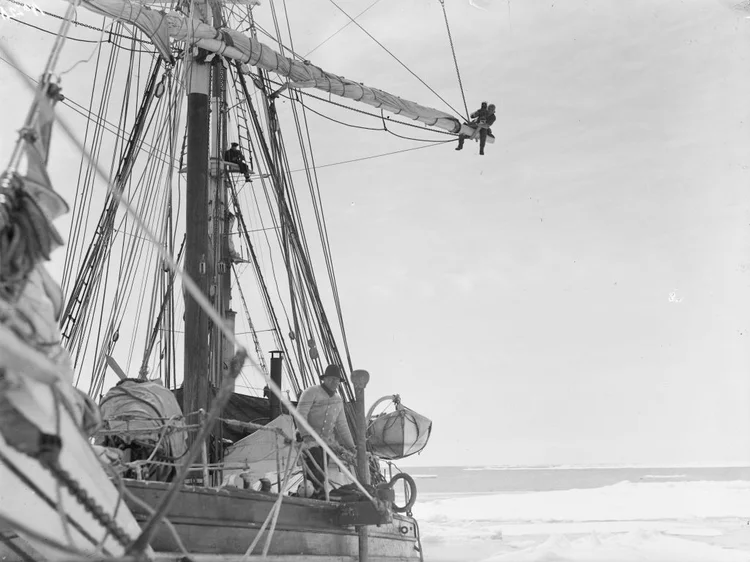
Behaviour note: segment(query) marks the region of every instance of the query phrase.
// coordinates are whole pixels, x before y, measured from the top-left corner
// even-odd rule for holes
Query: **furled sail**
[[[135,25],[150,37],[160,54],[167,60],[172,60],[168,38],[184,41],[203,49],[272,72],[290,79],[294,87],[313,88],[370,105],[388,112],[419,121],[429,126],[440,128],[449,132],[472,136],[476,129],[447,113],[400,98],[389,93],[325,71],[307,61],[301,62],[283,56],[267,46],[234,30],[224,28],[218,29],[176,11],[160,12],[151,9],[142,4],[128,0],[84,0],[81,5],[92,11]]]

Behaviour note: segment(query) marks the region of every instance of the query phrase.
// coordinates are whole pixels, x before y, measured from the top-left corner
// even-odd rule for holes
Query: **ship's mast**
[[[227,205],[228,177],[224,169],[223,153],[227,144],[226,105],[226,72],[221,57],[200,51],[192,54],[189,73],[187,167],[185,268],[225,321],[233,327],[235,314],[231,307],[231,273],[228,239],[230,219]],[[194,300],[186,295],[185,331],[184,412],[207,411],[211,400],[210,387],[218,388],[227,371],[235,348],[210,321]],[[224,24],[220,5],[204,3],[200,21],[211,22],[218,28]],[[200,419],[192,419],[189,423],[197,423]],[[204,62],[207,54],[212,61]]]
[[[189,56],[187,76],[188,85],[187,138],[187,175],[185,200],[186,220],[185,272],[205,295],[209,297],[209,282],[208,267],[210,254],[208,209],[209,195],[209,150],[210,146],[209,113],[210,64],[205,63],[199,52],[191,51]],[[183,411],[187,414],[207,409],[209,402],[209,384],[210,360],[208,330],[209,322],[207,315],[190,295],[185,293],[185,338],[183,400]],[[194,17],[205,23],[211,23],[211,12],[206,0],[194,3]],[[200,419],[197,415],[186,420],[191,424],[199,423]]]

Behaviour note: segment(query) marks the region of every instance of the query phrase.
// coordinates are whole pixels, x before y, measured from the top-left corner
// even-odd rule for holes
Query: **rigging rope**
[[[27,22],[21,19],[10,17],[9,19],[15,22],[26,26],[46,33],[52,35],[57,35],[57,33],[34,25]],[[71,37],[68,37],[67,40],[69,41],[87,43],[100,43],[100,40],[89,40]]]
[[[352,128],[363,130],[383,132],[384,128],[382,127],[370,127],[355,125],[338,120],[328,116],[313,109],[307,106],[307,109],[317,115],[330,121],[347,127]],[[303,100],[299,100],[300,104],[301,104],[305,107]]]
[[[106,131],[121,139],[125,136],[124,130],[118,129],[116,125],[105,119],[100,115],[91,116],[90,103],[88,107],[76,102],[71,98],[66,96],[64,100],[57,102],[66,106],[74,112],[83,117],[89,122],[94,121],[95,125],[100,126]],[[34,84],[38,84],[38,80],[24,72],[16,66],[6,59],[0,56],[0,61],[4,62],[13,68]],[[169,154],[162,154],[153,146],[147,143],[142,144],[149,149],[152,158],[159,158],[166,162],[164,159]],[[172,166],[179,169],[179,163],[175,160]],[[80,193],[76,192],[76,198]]]
[[[86,63],[90,62],[91,58],[96,54],[101,44],[105,42],[104,37],[106,27],[104,25],[100,32],[100,36],[96,47],[94,47],[89,57],[85,59],[81,59],[74,63],[71,67],[59,73],[61,77],[75,69],[79,64]],[[108,39],[106,42],[110,42]],[[114,23],[109,25],[115,24]]]
[[[386,132],[394,136],[408,140],[412,140],[422,142],[453,142],[452,140],[448,141],[440,141],[433,139],[422,139],[400,135],[388,129],[386,122],[391,120],[390,118],[383,115],[381,115],[382,127],[368,127],[344,122],[333,118],[313,109],[309,105],[305,105],[303,101],[299,98],[298,102],[307,110],[327,120],[351,128],[371,131]],[[437,132],[447,134],[451,134],[451,133],[440,131],[429,131],[432,132]],[[365,113],[368,115],[375,117],[373,114]],[[391,121],[400,124],[404,124],[397,121]]]
[[[142,258],[144,251],[143,237],[130,235],[123,248],[118,276],[116,297],[109,317],[108,334],[117,333],[124,318],[125,308],[130,301],[130,297],[136,289],[135,276],[141,270],[148,270],[155,259],[153,249],[147,246],[145,250],[146,256]],[[138,209],[140,214],[145,217],[150,227],[164,235],[164,226],[167,214],[169,191],[165,190],[161,198],[161,204],[157,206],[158,189],[151,189],[152,186],[160,186],[164,170],[155,168],[159,163],[155,160],[149,160],[135,186],[131,191],[139,198]],[[155,274],[152,282],[144,275],[141,282],[141,288],[135,293],[140,295],[130,344],[129,353],[125,367],[129,372],[138,329],[139,320],[143,312],[143,303],[148,290],[148,285],[152,286],[152,300],[157,298],[157,286],[160,275],[154,268]],[[169,111],[168,104],[160,104],[151,116],[151,122],[157,119],[164,124],[158,132],[154,133],[157,142],[163,145],[165,132],[169,133],[168,129],[170,121],[162,118],[164,113]],[[102,385],[106,369],[104,363],[105,357],[114,350],[115,341],[107,341],[99,351],[97,367],[100,374]],[[124,216],[120,221],[121,229],[127,228],[127,220]],[[145,126],[146,130],[150,130],[150,123]],[[149,310],[153,317],[153,306]],[[131,234],[124,231],[123,234]]]
[[[290,249],[294,255],[294,260],[286,259],[290,273],[295,268],[299,276],[291,276],[289,282],[292,293],[301,303],[306,297],[314,309],[317,322],[316,327],[321,330],[319,337],[329,351],[326,356],[335,358],[337,364],[341,364],[327,317],[322,305],[322,301],[310,263],[310,254],[303,232],[299,231],[296,226],[300,219],[299,211],[294,193],[290,190],[291,172],[283,146],[283,139],[271,122],[271,132],[275,148],[273,153],[279,157],[274,158],[266,143],[261,141],[262,155],[278,186],[276,191],[278,208],[289,238],[287,242],[291,244]],[[302,348],[300,338],[297,337],[297,356],[300,367],[306,366],[310,370],[308,354]],[[247,103],[251,110],[256,130],[260,130],[258,121],[245,85],[244,77],[240,74],[239,81],[242,86]],[[342,388],[345,396],[350,400],[353,395],[350,387],[347,383]],[[315,383],[303,370],[300,374],[308,386]],[[294,336],[301,336],[299,323],[295,321]],[[307,289],[307,298],[302,290]]]
[[[334,101],[331,99],[322,98],[304,90],[301,89],[297,92],[308,97],[334,105],[348,110],[375,118],[380,121],[382,118],[380,114],[376,114],[360,109],[356,108]],[[422,124],[418,125],[417,124],[400,121],[389,117],[385,118],[390,122],[405,126],[426,130],[426,126]],[[438,134],[449,135],[455,138],[456,134],[440,129],[429,129],[430,132]],[[291,99],[290,94],[282,96]],[[382,130],[381,127],[375,130]]]
[[[286,265],[288,274],[287,282],[290,293],[290,300],[293,324],[290,328],[290,332],[296,336],[296,345],[291,348],[296,352],[297,360],[304,387],[309,379],[305,370],[310,368],[307,355],[302,346],[297,304],[304,302],[298,288],[294,281],[293,265],[289,256],[295,251],[287,235],[293,235],[293,225],[283,212],[284,193],[293,202],[292,180],[283,146],[283,140],[276,121],[277,117],[272,99],[271,104],[266,113],[270,132],[269,139],[271,146],[270,153],[265,140],[259,137],[259,142],[263,146],[267,162],[270,166],[272,154],[275,159],[274,166],[270,168],[276,171],[271,174],[274,179],[274,186],[279,204],[282,236],[278,239]],[[276,34],[275,40],[278,42],[282,55],[287,48],[283,45],[275,7],[272,3],[271,8]],[[262,84],[268,84],[268,73],[258,70],[258,77]],[[293,53],[293,43],[289,50]],[[244,80],[242,80],[243,89],[245,89]],[[256,131],[260,130],[256,122]]]
[[[446,141],[439,141],[432,144],[420,146],[384,153],[331,163],[319,165],[318,164],[317,169],[335,166],[384,157],[407,152],[440,146],[453,141],[451,139]],[[298,169],[291,170],[292,173],[304,171],[303,167]]]
[[[94,277],[92,282],[90,278],[85,283],[91,283],[92,299],[81,299],[77,297],[73,306],[77,306],[75,316],[81,320],[75,328],[84,333],[89,333],[88,328],[94,320],[96,312],[94,308],[100,292],[104,286],[102,301],[106,297],[108,284],[106,276],[99,275]],[[79,167],[77,184],[84,187],[85,198],[76,201],[77,208],[74,212],[78,214],[79,224],[88,218],[93,190],[94,177],[91,172],[91,165],[85,166],[86,160],[82,157]],[[106,71],[102,93],[99,103],[99,110],[102,114],[108,109],[112,90],[113,76],[117,61],[114,50],[111,49],[109,58],[106,64]],[[73,331],[67,332],[63,328],[63,338],[68,338],[68,349],[74,359],[74,365],[78,366],[78,358],[87,354],[90,339],[85,339],[77,336]],[[90,151],[98,160],[101,149],[102,133],[98,127],[95,127],[90,141]],[[75,259],[75,248],[71,248],[72,242],[66,247],[66,267],[73,262],[68,261],[71,255]],[[102,331],[103,316],[100,312],[98,329],[95,331],[97,339],[96,345],[98,349],[98,339]],[[100,46],[97,59],[95,79],[98,79],[101,50]],[[92,87],[90,108],[94,107],[94,92],[97,87]],[[117,151],[120,139],[116,138],[113,153]],[[76,233],[77,237],[83,237],[86,232],[82,229]],[[89,123],[87,123],[85,140],[89,139]],[[84,369],[79,369],[77,384]],[[69,296],[66,310],[72,301]],[[59,322],[62,329],[64,315]],[[70,294],[66,287],[63,292]],[[82,243],[80,249],[82,251],[84,247]]]
[[[100,32],[101,28],[71,20],[70,24],[73,25],[88,28]],[[35,12],[37,10],[47,16],[62,20],[66,18],[60,15],[42,10],[36,7],[34,7]],[[134,39],[133,35],[124,35],[110,32],[109,32],[111,36],[129,39]],[[17,0],[7,0],[10,2],[22,6],[28,6],[28,4]],[[139,40],[141,43],[151,43],[147,40]]]
[[[84,218],[82,209],[89,208],[92,194],[91,187],[90,174],[83,178],[84,170],[84,160],[82,159],[79,165],[76,194],[73,207],[75,220],[71,224],[68,235],[69,242],[66,247],[65,264],[63,275],[62,287],[65,294],[71,294],[68,285],[73,271],[82,258],[83,244],[79,246],[78,239],[84,236],[85,231],[82,224]],[[81,107],[86,111],[86,127],[84,139],[84,145],[89,140],[90,128],[94,126],[93,138],[91,142],[91,152],[98,151],[97,146],[100,137],[97,133],[102,117],[108,107],[107,85],[111,83],[112,62],[114,51],[110,52],[110,57],[105,76],[102,96],[99,102],[99,113],[92,124],[92,116],[94,104],[94,96],[99,78],[99,72],[101,53],[101,44],[95,67],[94,81],[92,85],[90,98],[86,108]],[[63,337],[70,337],[65,333],[63,329]],[[119,140],[119,135],[115,140],[116,144]]]
[[[310,190],[314,205],[321,241],[323,245],[324,253],[341,332],[350,372],[354,370],[349,346],[343,319],[342,310],[332,257],[320,190],[320,186],[317,175],[317,168],[314,161],[314,156],[312,150],[312,143],[304,104],[297,95],[297,101],[301,104],[307,142],[310,147],[310,157],[312,165],[307,168],[312,171],[314,182],[310,181]],[[296,120],[296,107],[293,103],[293,107]],[[308,177],[311,175],[308,171]],[[300,135],[301,144],[302,139]]]
[[[251,231],[247,229],[238,199],[239,193],[232,186],[233,200],[235,205],[236,215],[239,222],[238,230],[239,234],[244,235],[244,239],[252,260],[256,273],[255,277],[260,291],[264,296],[266,315],[270,323],[274,326],[271,330],[278,349],[282,349],[287,357],[296,357],[296,350],[293,346],[291,355],[283,337],[279,321],[270,298],[270,293],[264,281],[259,262],[249,235]],[[260,232],[262,232],[269,252],[271,273],[277,294],[281,295],[275,263],[274,255],[271,249],[271,242],[262,216],[258,214],[257,220],[261,226]],[[261,183],[273,225],[272,230],[279,230],[275,214],[272,210],[271,198],[268,192],[268,184],[261,175]],[[284,362],[287,369],[288,377],[297,396],[301,392],[301,387],[291,367],[292,362]],[[251,190],[254,201],[254,205],[245,204],[249,208],[261,209],[261,205],[255,190]],[[291,330],[289,315],[283,300],[280,300],[280,306],[288,325]],[[264,139],[258,138],[258,142],[261,146]],[[249,107],[254,116],[254,108]],[[280,241],[277,236],[277,241],[281,247]],[[257,135],[257,131],[253,128],[253,132]]]
[[[287,266],[288,282],[293,323],[293,331],[295,335],[297,351],[302,377],[306,375],[305,369],[312,373],[308,355],[305,351],[304,342],[308,338],[301,333],[300,320],[305,321],[305,300],[299,276],[295,280],[295,272],[299,274],[300,260],[305,258],[300,256],[299,247],[294,244],[296,235],[306,252],[307,247],[303,232],[296,232],[294,216],[298,211],[293,184],[283,140],[278,121],[274,98],[266,97],[270,128],[269,141],[273,155],[277,160],[277,172],[274,176],[282,227],[282,240],[285,262]],[[282,42],[282,36],[274,3],[271,3],[271,10],[281,54],[285,57],[285,48]],[[294,51],[285,0],[284,7],[292,52]],[[263,77],[267,81],[268,72],[259,72],[259,76]],[[301,319],[298,308],[303,308]],[[284,85],[290,84],[288,77]],[[306,154],[302,148],[303,158]],[[295,258],[294,264],[291,257]],[[287,203],[291,203],[291,209]]]
[[[309,57],[316,50],[324,45],[330,40],[353,23],[353,21],[359,18],[382,0],[376,0],[372,3],[365,9],[358,14],[350,21],[340,28],[335,32],[329,36],[315,47],[304,55],[305,58]]]
[[[248,119],[244,111],[249,111],[253,125],[252,130],[256,137],[258,148],[256,153],[258,162],[265,161],[271,176],[277,177],[277,163],[272,160],[265,138],[262,133],[259,117],[249,97],[244,75],[238,73],[235,82],[235,94],[238,100],[242,100],[243,104],[235,104],[240,108],[244,119]],[[254,263],[256,271],[256,278],[260,289],[266,297],[266,311],[268,319],[275,328],[274,333],[278,347],[284,350],[286,355],[297,359],[295,364],[300,365],[304,358],[299,356],[297,347],[291,346],[292,354],[288,351],[285,340],[282,335],[278,319],[273,309],[267,289],[263,281],[260,265],[256,258],[246,227],[242,224],[242,229],[245,233],[246,242]],[[267,233],[264,229],[266,244],[269,249],[272,276],[289,331],[293,332],[292,324],[280,288],[270,241]],[[269,193],[268,184],[261,176],[261,182],[274,230],[279,231],[280,227],[277,214],[273,209],[272,199]],[[290,379],[297,395],[303,386],[297,379],[297,374],[291,367],[294,363],[286,362]],[[238,202],[235,201],[238,219],[244,223]],[[281,237],[276,237],[281,254],[285,253]],[[260,204],[254,191],[255,207],[260,209]],[[258,220],[264,226],[263,218],[259,215]],[[301,373],[303,381],[305,373]]]
[[[277,140],[287,179],[286,186],[287,201],[290,202],[295,221],[290,226],[295,230],[302,243],[303,253],[301,254],[294,248],[297,270],[297,274],[295,286],[298,302],[302,311],[301,319],[305,325],[307,332],[303,340],[309,342],[309,336],[313,331],[318,331],[318,339],[325,341],[320,331],[320,325],[317,330],[311,325],[309,316],[308,297],[312,304],[313,308],[317,308],[313,294],[308,286],[307,299],[305,293],[305,284],[302,270],[306,269],[310,253],[305,231],[295,227],[302,222],[296,193],[291,175],[289,171],[290,167],[283,138],[277,130]],[[291,104],[297,130],[297,136],[300,142],[300,152],[305,166],[308,186],[312,186],[312,179],[309,171],[308,158],[308,150],[303,141],[298,117],[295,105]],[[304,342],[300,341],[301,350],[304,349]],[[308,364],[308,353],[303,353]],[[314,273],[310,270],[312,279],[314,280]],[[307,364],[311,372],[316,371]],[[313,197],[313,206],[317,205]],[[284,7],[286,13],[286,4],[284,0]],[[321,365],[315,365],[319,369]]]
[[[383,116],[383,130],[388,133],[399,138],[420,142],[424,142],[433,143],[437,142],[440,143],[452,142],[452,140],[444,141],[440,141],[433,139],[424,139],[412,137],[408,137],[403,135],[398,134],[388,129],[387,124],[386,125],[387,120],[385,116]]]
[[[104,280],[100,273],[110,254],[107,250],[112,247],[112,237],[117,201],[108,194],[99,222],[97,231],[81,266],[80,274],[69,296],[65,313],[61,319],[61,325],[64,329],[63,335],[76,350],[75,358],[76,364],[81,356],[81,346],[95,313],[94,306],[98,298],[99,291],[103,284],[105,292],[101,300],[101,308],[95,346],[99,351],[89,391],[95,396],[103,383],[105,349],[100,344],[105,313],[104,309],[109,268],[104,271]],[[140,147],[138,140],[150,123],[146,123],[145,114],[151,101],[159,66],[158,62],[153,69],[149,86],[149,94],[137,117],[128,143],[120,148],[120,166],[115,179],[116,190],[124,190],[132,169],[132,161]],[[119,128],[124,128],[132,89],[129,72],[122,105]],[[112,85],[111,75],[114,71],[117,59],[112,50],[107,70],[108,78],[104,84]],[[118,306],[119,290],[117,290],[109,318],[115,318],[121,314],[122,305]],[[94,134],[93,149],[97,155],[101,149],[101,133],[98,127]],[[90,206],[82,201],[76,211],[80,223]],[[108,106],[112,87],[105,89],[101,106],[102,112]],[[111,337],[117,330],[111,322],[103,346],[111,346]],[[89,163],[84,184],[88,186],[93,185],[94,174]],[[153,210],[155,206],[146,201],[141,207],[144,211]],[[65,257],[69,268],[75,256],[71,255]],[[128,66],[132,68],[134,63],[132,52]],[[142,247],[142,242],[137,246],[132,246],[135,241],[131,240],[131,247]],[[114,153],[118,153],[118,137]],[[136,258],[131,254],[130,264]],[[81,236],[79,231],[74,238]],[[130,266],[124,268],[130,272]],[[117,159],[112,162],[113,168]],[[86,341],[84,352],[88,345]]]
[[[52,80],[53,74],[58,62],[63,47],[67,37],[68,30],[75,14],[75,5],[69,4],[64,19],[56,36],[51,50],[46,62],[42,77],[34,91],[34,102],[26,117],[22,131],[36,126],[40,110],[39,105]],[[7,173],[15,173],[24,153],[27,141],[25,134],[19,134],[14,146],[10,161],[7,167]]]
[[[259,364],[264,373],[268,374],[268,369],[265,361],[263,352],[252,320],[242,288],[237,270],[232,262],[231,268],[235,278],[237,287],[245,314],[247,323],[248,323],[258,359]]]
[[[287,187],[287,200],[291,202],[291,208],[296,222],[290,222],[292,241],[298,242],[292,246],[296,257],[297,276],[295,286],[299,301],[304,313],[303,318],[309,333],[317,332],[319,340],[322,344],[327,363],[343,364],[321,299],[314,273],[311,266],[309,249],[304,231],[299,231],[295,225],[302,223],[295,192],[291,188],[291,178],[289,165],[280,132],[277,132],[277,140],[282,148],[280,154],[285,165],[286,173],[289,177]],[[332,264],[325,226],[321,221],[319,189],[317,198],[310,169],[314,169],[314,163],[310,167],[295,104],[292,104],[302,156],[314,206],[330,280],[342,331],[342,335],[351,371],[352,367],[343,321],[335,283],[335,277],[332,273]],[[350,403],[353,396],[349,382],[345,381],[341,388],[342,393]],[[318,323],[311,324],[308,314],[307,303],[312,306]],[[305,352],[304,357],[306,363],[311,359]],[[317,369],[323,369],[318,358]],[[347,415],[351,414],[351,408],[347,408]],[[298,341],[298,347],[303,343]],[[308,130],[308,144],[310,139]],[[312,380],[307,384],[313,384]]]
[[[466,120],[469,121],[470,117],[461,78],[456,54],[451,32],[445,4],[445,0],[439,0],[442,7],[451,49],[454,61],[459,86],[464,104]]]
[[[374,41],[413,76],[426,87],[453,111],[459,114],[461,113],[457,110],[414,72],[405,64],[365,29],[333,0],[328,0],[334,5],[367,35]]]

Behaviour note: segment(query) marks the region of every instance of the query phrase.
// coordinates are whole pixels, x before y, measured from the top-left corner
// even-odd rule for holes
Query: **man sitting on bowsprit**
[[[247,164],[246,165],[244,156],[239,148],[238,142],[231,142],[231,148],[226,151],[224,155],[224,161],[237,164],[241,173],[243,173],[246,181],[250,182],[250,171]]]
[[[469,124],[476,125],[479,131],[480,147],[479,154],[484,156],[484,148],[486,143],[487,135],[492,135],[490,127],[496,121],[495,110],[495,105],[483,102],[480,109],[471,114],[472,121]],[[457,150],[462,150],[465,139],[469,137],[465,135],[459,135]]]

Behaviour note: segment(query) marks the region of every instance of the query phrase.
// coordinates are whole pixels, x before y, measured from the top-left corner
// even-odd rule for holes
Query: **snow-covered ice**
[[[665,535],[657,532],[643,531],[633,531],[625,534],[602,537],[596,534],[572,540],[565,535],[554,535],[538,545],[512,552],[500,554],[486,558],[484,562],[562,562],[573,561],[600,562],[604,561],[635,562],[653,561],[658,562],[747,562],[750,558],[750,553]]]
[[[561,562],[566,561],[645,562],[750,562],[750,482],[649,482],[640,483],[624,482],[603,488],[539,492],[487,494],[436,499],[422,498],[413,511],[420,522],[426,562],[479,562]]]

